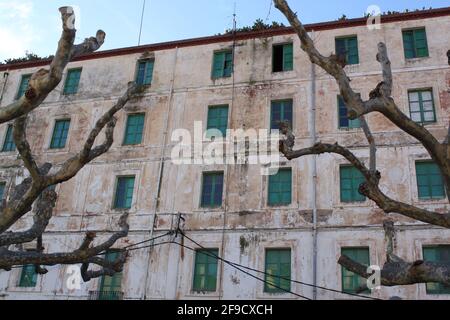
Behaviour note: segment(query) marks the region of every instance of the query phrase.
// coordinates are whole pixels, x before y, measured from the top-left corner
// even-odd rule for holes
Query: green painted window
[[[230,77],[233,71],[233,54],[231,50],[228,51],[214,52],[213,63],[212,78],[215,79],[225,77]]]
[[[351,36],[349,37],[337,38],[335,39],[336,51],[336,55],[341,56],[339,55],[344,55],[346,59],[347,64],[349,65],[358,64],[359,62],[358,43],[357,36]]]
[[[445,190],[443,178],[441,171],[438,165],[431,161],[427,161],[423,162],[416,162],[416,174],[417,178],[418,194],[419,198],[423,200],[440,199],[445,198]]]
[[[403,38],[405,57],[407,59],[418,58],[423,57],[427,57],[429,56],[427,40],[426,32],[425,28],[418,28],[420,29],[404,30],[403,33]]]
[[[136,82],[139,85],[151,85],[153,76],[154,64],[154,60],[143,60],[138,62],[138,66]]]
[[[27,265],[22,268],[22,270],[19,283],[19,287],[35,287],[37,283],[37,274],[34,265]]]
[[[339,128],[350,128],[348,129],[356,128],[360,128],[361,124],[359,119],[352,120],[348,118],[348,109],[346,105],[342,96],[338,96],[338,104],[339,124]]]
[[[0,182],[0,204],[3,199],[5,195],[5,193],[6,183],[2,182]]]
[[[415,90],[408,92],[411,118],[415,122],[423,124],[432,123],[436,122],[436,116],[433,95],[433,90]]]
[[[292,129],[293,117],[293,100],[289,99],[288,100],[272,101],[271,106],[271,129],[274,130],[279,130],[280,126],[279,127],[279,122],[286,121],[290,123]]]
[[[362,287],[367,286],[367,280],[360,276],[342,267],[342,291],[348,293],[357,293]],[[370,264],[369,248],[364,247],[362,248],[342,248],[341,253],[346,256],[357,262],[366,266],[369,266]],[[365,293],[370,293],[370,291],[365,291]]]
[[[30,80],[32,75],[23,75],[20,83],[18,92],[16,98],[17,99],[21,98],[25,93],[28,87],[29,83]]]
[[[228,125],[228,112],[229,108],[228,105],[222,105],[218,106],[210,106],[208,110],[208,115],[207,128],[208,130],[212,129],[216,129],[220,131],[222,133],[223,137],[226,137]]]
[[[450,245],[444,245],[440,246],[427,247],[423,248],[423,255],[425,261],[433,262],[437,262],[441,263],[450,264]],[[437,283],[428,283],[426,286],[427,294],[450,294],[450,287],[443,284]]]
[[[82,69],[69,69],[67,75],[66,80],[64,88],[64,94],[66,95],[75,94],[79,91],[78,90]]]
[[[120,300],[122,295],[121,290],[121,286],[123,274],[121,273],[117,273],[112,276],[106,276],[104,275],[101,279],[99,296],[98,297],[99,300]],[[114,261],[118,258],[119,252],[111,251],[106,254],[106,260],[110,262]]]
[[[222,205],[223,187],[223,180],[224,176],[222,171],[219,173],[204,173],[203,176],[202,190],[201,207],[219,207]]]
[[[273,47],[273,53],[272,72],[278,72],[293,71],[293,46],[292,42],[287,44],[275,45]]]
[[[16,150],[16,146],[13,139],[13,125],[8,125],[2,149],[2,152],[11,152]]]
[[[274,175],[269,176],[269,185],[268,204],[271,206],[287,205],[291,204],[292,200],[292,169],[280,169],[278,173]]]
[[[57,120],[55,123],[54,129],[51,142],[50,148],[53,149],[61,149],[65,148],[67,140],[69,130],[70,126],[70,122],[69,118],[64,120]]]
[[[128,115],[125,133],[124,141],[123,145],[136,145],[141,144],[142,140],[144,126],[145,118],[145,114],[131,114],[133,115]]]
[[[195,265],[194,270],[193,291],[198,292],[215,292],[217,285],[217,279],[218,261],[217,257],[219,253],[218,249],[204,249],[195,251]]]
[[[267,249],[265,259],[265,282],[266,280],[264,291],[270,293],[282,293],[291,290],[291,249]]]
[[[340,166],[340,186],[341,202],[362,202],[366,200],[365,196],[360,194],[358,190],[360,185],[366,181],[364,177],[359,170],[352,166]]]
[[[132,205],[133,196],[134,190],[135,178],[133,175],[128,177],[120,177],[117,179],[116,194],[115,199],[114,208],[119,209],[130,209]]]

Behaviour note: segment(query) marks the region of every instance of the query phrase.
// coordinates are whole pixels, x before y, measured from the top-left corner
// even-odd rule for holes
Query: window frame
[[[287,98],[285,99],[281,99],[271,100],[270,103],[270,118],[269,127],[271,131],[274,130],[279,130],[279,126],[273,123],[273,110],[274,104],[279,103],[283,103],[290,102],[291,104],[291,119],[290,121],[291,129],[294,130],[294,99],[292,98]],[[283,115],[285,112],[285,108],[286,106],[284,105],[283,111]],[[274,125],[278,127],[278,128],[273,129]],[[283,120],[281,121],[285,121],[287,120]],[[281,114],[280,117],[281,119]]]
[[[209,105],[207,109],[207,120],[206,131],[215,129],[220,131],[220,133],[221,131],[224,139],[227,135],[227,131],[229,128],[229,116],[230,108],[229,104],[221,104],[217,105]],[[225,128],[224,132],[219,128],[210,126],[210,111],[214,109],[226,109],[227,113]]]
[[[22,84],[25,78],[28,78],[28,82],[27,87],[27,89],[29,85],[29,81],[30,81],[33,74],[22,74],[20,79],[19,86],[17,89],[16,95],[15,96],[15,100],[19,100],[26,92],[26,89],[24,90],[22,94],[21,93]],[[20,97],[19,95],[20,93]]]
[[[151,58],[138,59],[136,63],[136,68],[135,75],[134,79],[137,85],[147,87],[151,87],[152,83],[153,83],[153,79],[155,64],[155,57]],[[142,63],[145,62],[146,64],[144,72],[143,83],[141,84],[138,83],[139,73],[139,68],[141,63]],[[145,81],[148,70],[148,63],[152,62],[152,71],[150,79],[150,83],[146,84]]]
[[[1,189],[0,196],[0,203],[6,198],[7,184],[5,181],[0,181],[0,191]]]
[[[99,282],[99,299],[97,300],[119,300],[117,299],[110,299],[111,296],[107,295],[106,298],[102,295],[109,292],[110,293],[121,292],[122,288],[123,278],[123,271],[119,273],[116,273],[112,276],[102,275],[102,276]],[[113,290],[107,290],[109,291],[104,290],[105,283],[105,279],[108,277],[111,278],[120,277],[120,286],[118,287],[119,291]],[[110,261],[116,258],[118,253],[119,255],[121,251],[112,249],[113,250],[108,250],[104,256],[105,260]],[[108,260],[108,256],[115,254],[116,256],[110,260]],[[113,287],[114,290],[117,287]],[[112,295],[113,298],[115,296],[113,295]]]
[[[59,150],[63,150],[67,148],[68,146],[69,137],[70,133],[71,123],[72,122],[71,118],[62,118],[60,119],[55,119],[53,126],[53,128],[50,140],[49,149],[50,150],[56,151]],[[53,144],[54,138],[55,140],[56,127],[59,122],[67,122],[69,123],[69,127],[67,129],[67,136],[63,147],[57,146],[59,147],[54,147]]]
[[[436,105],[435,102],[434,91],[432,87],[428,87],[430,88],[425,88],[409,89],[407,92],[408,100],[409,116],[411,120],[418,124],[424,125],[422,126],[436,124],[438,120],[437,119]],[[423,108],[423,100],[422,96],[423,92],[428,92],[426,91],[430,91],[431,95],[431,101],[433,106],[433,110],[434,120],[432,121],[425,121],[424,116],[425,118],[425,112]],[[420,111],[418,112],[413,112],[415,113],[419,113],[421,117],[421,121],[417,123],[414,119],[413,121],[411,106],[411,101],[410,94],[413,93],[418,93],[419,97],[419,102],[418,100]]]
[[[81,81],[81,77],[83,69],[82,67],[78,67],[76,68],[72,68],[67,70],[66,78],[64,82],[63,95],[66,96],[75,95],[78,93],[79,89],[79,85]],[[68,86],[68,83],[70,79],[70,74],[75,72],[79,72],[79,75],[78,80],[76,86],[74,86],[75,90],[72,92],[73,91],[68,92],[67,90]]]
[[[442,186],[443,192],[443,196],[438,198],[439,197],[433,197],[431,186],[428,184],[427,186],[430,192],[430,197],[424,198],[426,197],[420,196],[419,176],[418,171],[418,165],[422,165],[426,164],[431,165],[435,165],[437,166],[439,171],[441,170],[440,169],[438,165],[432,160],[416,160],[414,163],[414,168],[416,177],[417,199],[424,202],[431,201],[438,201],[442,200],[446,198],[446,191],[445,184],[444,184],[442,172],[441,173]],[[427,175],[429,179],[429,175],[430,177],[429,171]]]
[[[283,248],[276,248],[278,247],[272,248],[265,248],[264,255],[264,273],[265,271],[264,280],[265,282],[263,288],[263,292],[266,294],[288,294],[292,289],[292,254],[293,250],[289,247]],[[268,279],[269,275],[268,274],[268,252],[278,252],[278,254],[282,252],[289,252],[289,275],[288,280],[289,288],[285,288],[285,290],[280,289],[275,287],[273,288],[269,288]],[[275,275],[275,279],[277,279],[273,284],[279,287],[283,287],[280,281],[287,281],[286,279],[282,279],[283,275],[281,273],[281,269],[280,265],[281,265],[280,259],[278,259],[277,266],[279,270],[279,274]]]
[[[350,164],[342,164],[340,165],[339,166],[339,199],[341,204],[362,204],[368,201],[368,198],[364,196],[359,193],[359,188],[356,190],[357,194],[355,195],[360,195],[362,200],[356,200],[353,196],[353,189],[354,179],[353,172],[356,172],[362,175],[358,169],[354,166]],[[352,169],[352,176],[351,180],[352,186],[351,192],[352,190],[352,196],[350,201],[345,201],[343,195],[342,180],[342,169]],[[364,198],[363,200],[362,198],[363,196]]]
[[[224,200],[224,196],[225,176],[225,172],[223,171],[217,170],[219,171],[206,171],[202,172],[201,181],[200,202],[200,208],[205,209],[218,209],[222,208]],[[221,203],[219,204],[203,204],[204,184],[205,176],[210,175],[218,175],[221,174],[222,176],[222,190]],[[212,194],[211,197],[212,201],[214,201],[214,197]],[[215,188],[214,191],[215,193]]]
[[[215,286],[214,290],[207,288],[196,288],[197,265],[199,252],[206,252],[210,253],[210,255],[206,254],[207,260],[206,265],[207,265],[206,269],[209,270],[209,266],[213,264],[208,261],[210,257],[214,259],[211,255],[219,256],[219,252],[220,252],[219,248],[199,248],[194,251],[194,257],[193,262],[194,264],[192,276],[192,282],[191,291],[196,294],[203,293],[213,293],[217,292],[218,288],[219,266],[219,259],[215,258],[216,261],[215,266],[216,264],[215,275]],[[205,275],[200,275],[206,278],[210,277],[209,272],[205,272]]]
[[[346,109],[348,110],[348,108],[345,104],[345,102],[342,96],[341,95],[337,95],[337,100],[338,120],[338,129],[343,130],[355,130],[360,129],[362,128],[361,123],[362,122],[358,119],[356,119],[352,120],[348,118],[348,113],[346,116],[347,121],[348,119],[349,126],[347,127],[345,127],[341,125],[341,121],[342,117],[340,113],[341,111],[341,106],[340,102],[342,101]],[[354,123],[358,123],[359,125],[360,126],[355,126]]]
[[[15,144],[13,136],[13,125],[8,123],[5,133],[1,150],[1,153],[9,153],[14,152],[17,150],[17,146]],[[7,149],[7,142],[9,147],[9,144],[15,148],[8,147]],[[11,138],[11,142],[8,141],[8,138]]]
[[[127,114],[125,126],[124,135],[122,145],[123,146],[127,147],[132,146],[138,146],[143,144],[145,130],[146,114],[145,112],[140,112],[142,113],[131,113]],[[126,143],[126,141],[128,134],[128,129],[130,117],[134,117],[132,116],[142,116],[143,120],[141,137],[140,138],[140,142],[138,143]]]
[[[211,80],[215,80],[223,78],[230,78],[233,76],[234,72],[234,53],[232,49],[220,49],[222,50],[217,50],[213,52],[212,66],[211,69]],[[216,76],[215,72],[216,56],[220,54],[224,54],[224,58],[222,68],[221,76]],[[231,54],[231,60],[230,73],[229,75],[225,74],[226,69],[227,70],[226,66],[227,58],[227,54]]]
[[[338,54],[338,41],[344,41],[344,45],[346,50],[346,65],[352,66],[359,65],[360,63],[359,45],[358,36],[357,34],[352,34],[354,35],[350,35],[340,36],[335,38],[335,51],[336,57]],[[355,63],[350,63],[349,59],[350,55],[350,53],[348,49],[348,44],[349,40],[356,38],[356,52],[357,62]]]
[[[38,278],[39,276],[35,269],[35,265],[28,264],[30,265],[23,265],[19,276],[17,287],[20,288],[36,288],[38,282]],[[26,273],[25,274],[26,268],[33,268],[33,274],[30,285],[27,285],[23,283],[25,281],[25,277]]]
[[[293,191],[294,191],[293,184],[294,186],[293,179],[293,168],[291,167],[286,167],[282,168],[279,168],[278,173],[275,175],[271,175],[268,177],[267,188],[267,206],[272,208],[279,207],[287,207],[292,205],[294,200],[293,199],[294,194]],[[278,175],[281,172],[287,172],[289,171],[290,173],[290,178],[291,182],[290,187],[290,201],[289,203],[279,202],[275,203],[271,203],[271,196],[270,198],[271,192],[271,178]]]
[[[425,26],[421,27],[418,27],[402,29],[402,40],[404,52],[404,57],[406,61],[409,61],[415,59],[419,59],[431,57],[430,56],[428,41],[428,37],[427,33],[426,28]],[[426,47],[427,54],[424,56],[418,56],[417,52],[416,39],[416,32],[419,30],[423,30],[425,35],[425,39]],[[413,34],[413,45],[414,57],[407,58],[407,52],[405,44],[405,33],[408,32],[412,32]]]
[[[340,247],[341,255],[345,255],[344,252],[346,250],[367,250],[368,264],[369,267],[371,264],[370,247],[368,246],[342,246],[344,247]],[[345,278],[344,271],[349,272],[351,272],[343,266],[341,266],[341,291],[345,293],[355,294],[356,292],[350,291],[345,288],[344,287],[345,285],[344,276]],[[360,276],[352,272],[353,273],[352,277],[355,277],[361,279],[365,279]],[[362,293],[366,294],[371,294],[371,290],[367,290]],[[362,262],[357,261],[360,263]]]
[[[135,199],[136,181],[136,175],[129,174],[131,175],[122,175],[116,176],[115,180],[115,184],[113,200],[112,209],[117,211],[124,210],[132,210]],[[131,200],[130,207],[118,207],[117,204],[118,198],[118,194],[119,180],[122,179],[127,179],[129,178],[133,178],[134,180],[133,187],[133,191]]]
[[[272,73],[276,74],[284,72],[287,72],[294,71],[294,56],[295,58],[294,51],[294,43],[292,40],[291,42],[287,41],[288,42],[277,43],[272,45],[272,67],[271,69]],[[277,47],[282,47],[282,70],[279,71],[275,71],[275,48]],[[285,68],[286,66],[286,60],[285,62],[286,55],[285,50],[286,46],[290,45],[292,49],[292,65],[290,69],[289,68]]]

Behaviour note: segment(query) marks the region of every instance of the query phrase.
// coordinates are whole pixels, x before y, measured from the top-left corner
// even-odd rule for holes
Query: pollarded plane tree
[[[113,142],[113,135],[116,122],[115,115],[140,91],[140,87],[133,82],[128,83],[127,90],[108,111],[102,115],[88,134],[86,140],[80,144],[82,148],[76,155],[61,163],[38,163],[27,140],[26,126],[29,114],[43,103],[46,98],[60,83],[67,64],[76,57],[96,51],[103,45],[106,34],[101,30],[97,31],[96,36],[85,39],[81,44],[74,45],[76,31],[74,27],[75,16],[72,7],[61,7],[60,11],[62,20],[62,32],[55,55],[48,68],[39,70],[32,75],[25,93],[20,99],[0,109],[0,123],[13,122],[13,138],[23,164],[30,175],[19,184],[11,187],[6,198],[0,205],[0,270],[11,270],[14,266],[33,265],[38,274],[48,273],[44,266],[81,264],[81,274],[84,281],[106,275],[110,276],[122,271],[127,256],[124,250],[120,251],[115,260],[109,261],[102,255],[115,244],[118,240],[127,236],[129,228],[127,221],[128,212],[124,211],[118,222],[118,231],[113,232],[105,241],[95,243],[96,234],[88,231],[77,249],[70,252],[47,253],[44,248],[43,235],[51,219],[57,196],[52,187],[72,179],[83,167],[109,150]],[[26,214],[33,215],[33,224],[28,230],[21,232],[11,231]],[[29,251],[21,250],[24,244],[36,242],[36,249]],[[105,138],[98,138],[103,131]],[[96,266],[90,270],[90,264]]]
[[[359,192],[371,200],[387,214],[395,213],[429,224],[445,228],[450,228],[450,212],[444,213],[436,212],[395,200],[381,190],[380,185],[381,173],[377,169],[376,157],[377,153],[376,142],[366,120],[366,116],[371,113],[380,113],[404,132],[418,140],[441,170],[447,194],[447,201],[450,197],[450,125],[445,140],[440,141],[428,130],[408,117],[401,111],[392,97],[393,77],[387,49],[385,43],[379,43],[376,58],[381,66],[383,79],[370,94],[370,99],[365,101],[352,89],[351,82],[345,71],[345,61],[334,55],[324,56],[316,48],[313,41],[298,17],[297,13],[293,12],[286,0],[274,0],[275,7],[283,13],[299,37],[302,50],[308,55],[311,62],[319,66],[336,80],[341,94],[348,108],[348,118],[353,119],[359,119],[368,143],[370,154],[368,166],[348,148],[338,144],[317,143],[311,147],[298,150],[293,150],[295,138],[287,124],[282,126],[283,139],[280,143],[280,151],[289,160],[311,155],[318,155],[328,153],[337,154],[343,157],[363,175],[365,181],[359,187]],[[417,261],[409,262],[395,255],[393,242],[394,232],[394,225],[391,219],[386,219],[384,227],[387,243],[386,249],[387,253],[386,261],[381,272],[381,286],[396,286],[423,283],[441,283],[445,285],[450,285],[450,264],[425,261]],[[367,267],[343,255],[339,259],[338,263],[347,269],[365,278],[371,277],[367,272]],[[450,60],[450,50],[448,54]]]

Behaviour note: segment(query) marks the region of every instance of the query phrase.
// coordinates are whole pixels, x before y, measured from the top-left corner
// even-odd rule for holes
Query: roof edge
[[[155,51],[166,50],[176,48],[202,45],[216,43],[232,41],[235,40],[233,34],[220,35],[203,37],[138,46],[127,47],[96,52],[80,56],[71,61],[81,61],[125,55],[145,52],[148,51]],[[450,15],[450,7],[441,8],[386,15],[381,17],[381,24],[403,21],[415,20],[432,18]],[[307,31],[320,31],[362,26],[367,24],[367,17],[332,21],[304,25]],[[291,26],[282,28],[236,33],[236,40],[244,40],[256,38],[277,36],[291,34],[295,33]],[[49,65],[52,59],[46,59],[44,60],[23,62],[14,64],[4,65],[0,65],[0,71],[4,71],[31,68]]]

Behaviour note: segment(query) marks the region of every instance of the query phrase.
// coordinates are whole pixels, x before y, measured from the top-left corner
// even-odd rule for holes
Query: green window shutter
[[[217,257],[219,253],[218,249],[203,249],[195,251],[195,261],[194,272],[193,287],[193,291],[198,292],[215,292],[217,287],[217,277],[218,261]]]
[[[154,66],[154,60],[143,60],[138,62],[138,67],[136,77],[136,83],[139,85],[151,85],[152,81]]]
[[[33,265],[27,265],[22,268],[22,270],[21,275],[19,283],[19,287],[29,287],[27,288],[35,287],[37,283],[37,274],[35,270],[35,266]]]
[[[432,90],[415,90],[413,91],[409,91],[408,95],[409,99],[410,115],[411,119],[416,122],[421,124],[434,123],[436,122],[436,115],[434,103],[433,92]]]
[[[361,128],[361,123],[359,119],[356,119],[352,120],[348,118],[348,109],[342,97],[343,96],[338,96],[338,106],[339,124],[339,128],[350,128],[348,129],[357,128]]]
[[[352,272],[342,267],[342,291],[348,293],[358,293],[359,289],[367,284],[367,280]],[[366,266],[370,266],[370,261],[369,248],[342,248],[342,254],[350,258],[355,261],[360,263]],[[370,291],[366,291],[366,293],[370,293]]]
[[[293,44],[291,43],[289,44],[287,44],[283,45],[283,71],[292,71],[293,69]]]
[[[223,180],[224,176],[222,171],[221,173],[204,173],[203,176],[202,188],[201,205],[204,208],[214,208],[222,206],[223,188]]]
[[[291,249],[266,249],[265,264],[265,282],[266,280],[264,291],[270,293],[284,293],[291,290]]]
[[[5,193],[6,184],[2,182],[1,184],[0,182],[0,202],[4,199]]]
[[[440,199],[445,198],[445,189],[442,174],[437,164],[428,161],[426,162],[416,162],[416,171],[418,191],[418,195],[420,199],[425,200]]]
[[[358,41],[356,36],[350,36],[352,37],[338,38],[335,40],[336,48],[336,53],[339,57],[339,55],[344,55],[346,59],[347,65],[358,64],[359,62]]]
[[[228,105],[224,105],[220,106],[213,106],[209,107],[208,112],[207,130],[214,129],[220,130],[224,138],[226,136],[228,125],[228,112],[229,108]]]
[[[233,56],[232,51],[224,51],[220,52],[214,52],[213,63],[212,78],[215,79],[225,77],[230,77],[232,73],[233,69]]]
[[[105,276],[107,275],[102,276],[101,281],[100,287],[99,300],[116,300],[120,299],[121,295],[121,286],[123,275],[120,271],[120,273],[116,273],[112,276]],[[106,260],[110,262],[114,261],[119,257],[119,252],[111,251],[106,254]]]
[[[292,203],[292,169],[280,169],[278,173],[274,175],[269,176],[268,205],[273,206],[284,205],[288,205]]]
[[[142,143],[142,139],[145,119],[145,115],[143,114],[134,114],[128,116],[127,121],[124,140],[124,145],[137,145]]]
[[[76,94],[78,90],[80,78],[82,70],[83,69],[70,69],[72,70],[68,70],[64,90],[64,94],[67,95],[72,94]]]
[[[428,57],[429,56],[426,32],[425,28],[419,28],[421,29],[405,30],[403,32],[403,39],[405,55],[405,58],[408,59],[424,57]]]
[[[366,200],[366,197],[360,194],[358,190],[360,185],[366,181],[364,177],[359,170],[352,166],[340,166],[340,186],[341,202],[345,203],[352,202],[362,202]]]
[[[424,247],[423,250],[423,256],[425,261],[434,262],[446,263],[446,264],[450,263],[450,245],[442,245],[444,246]],[[446,286],[442,284],[438,283],[426,283],[427,294],[450,294],[450,286]]]
[[[13,125],[8,125],[2,149],[2,152],[11,152],[16,150],[16,146],[14,142],[13,135]]]
[[[30,79],[31,79],[31,75],[23,75],[20,83],[18,92],[16,98],[17,99],[21,98],[25,93],[28,87]]]
[[[283,100],[281,101],[273,101],[271,105],[271,129],[274,130],[279,130],[279,122],[282,121],[288,121],[290,124],[292,129],[293,117],[293,101],[291,100]]]
[[[130,209],[132,205],[133,195],[134,191],[135,177],[133,176],[131,177],[119,177],[117,181],[116,194],[115,199],[115,203],[114,207],[117,209]]]
[[[70,126],[70,120],[59,120],[55,122],[55,125],[52,137],[50,148],[53,149],[61,149],[65,148],[67,140],[69,130]]]

